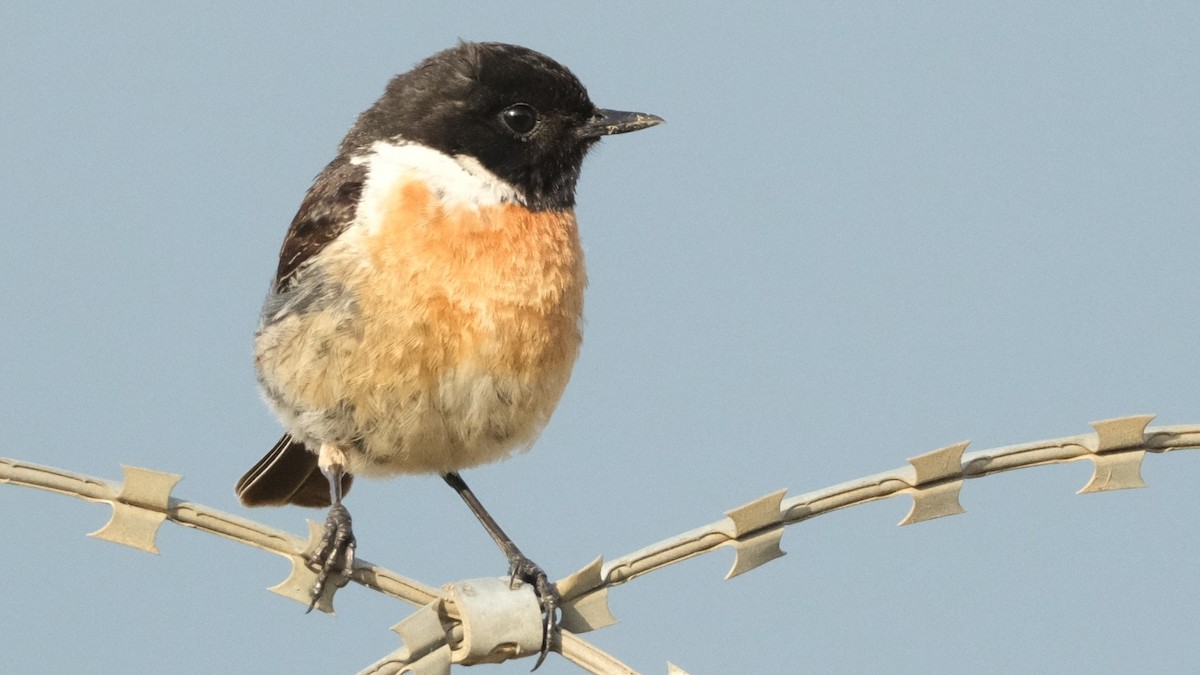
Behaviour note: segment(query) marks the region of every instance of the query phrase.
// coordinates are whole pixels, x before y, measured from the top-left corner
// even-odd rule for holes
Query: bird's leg
[[[508,559],[510,572],[510,585],[518,579],[532,585],[540,601],[543,613],[543,639],[538,660],[534,667],[534,671],[543,663],[548,651],[561,651],[561,635],[557,615],[561,597],[542,569],[523,554],[482,505],[458,473],[451,472],[443,475],[444,480],[453,488],[466,503]]]
[[[320,544],[308,562],[317,567],[318,577],[310,593],[310,601],[307,612],[311,612],[318,600],[331,573],[339,568],[344,579],[348,580],[352,572],[356,542],[351,527],[351,516],[342,503],[342,481],[345,471],[346,459],[345,454],[339,447],[323,442],[318,455],[318,466],[329,482],[331,503]]]

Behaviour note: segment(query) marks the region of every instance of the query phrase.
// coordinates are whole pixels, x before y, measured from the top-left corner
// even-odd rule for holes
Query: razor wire
[[[1140,469],[1146,454],[1200,448],[1200,425],[1148,426],[1154,415],[1138,415],[1093,422],[1091,433],[965,453],[966,441],[908,459],[909,465],[785,499],[785,488],[726,512],[725,517],[604,563],[602,557],[556,583],[562,598],[562,655],[585,670],[600,675],[637,675],[635,670],[578,636],[617,623],[607,604],[609,589],[672,564],[725,547],[733,547],[735,559],[725,578],[741,575],[786,554],[779,545],[785,527],[834,511],[904,494],[912,497],[911,507],[900,526],[965,512],[958,498],[965,481],[1012,470],[1077,461],[1092,461],[1093,473],[1079,494],[1144,487]],[[527,583],[512,589],[506,578],[465,580],[434,588],[367,561],[356,558],[348,580],[421,608],[391,628],[403,639],[401,647],[360,671],[371,674],[445,675],[453,665],[495,663],[536,654],[541,640],[540,605]],[[306,604],[316,573],[307,562],[319,544],[322,528],[311,520],[306,538],[170,495],[181,476],[125,465],[122,484],[18,460],[0,458],[0,482],[46,490],[112,506],[111,519],[91,536],[157,554],[157,529],[168,521],[281,555],[291,562],[290,576],[269,590]],[[337,585],[328,584],[315,607],[330,613]],[[669,673],[685,675],[680,668],[668,663]]]

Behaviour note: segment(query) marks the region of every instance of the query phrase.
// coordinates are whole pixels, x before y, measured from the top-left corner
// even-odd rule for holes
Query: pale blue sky
[[[575,70],[600,105],[659,113],[667,126],[605,141],[587,160],[577,200],[591,276],[584,352],[558,413],[532,454],[466,476],[518,543],[555,577],[719,518],[724,511],[785,486],[795,494],[902,465],[906,457],[969,438],[973,449],[1087,432],[1089,420],[1156,412],[1159,424],[1200,423],[1200,328],[1195,257],[1200,248],[1200,5],[1193,3],[846,3],[573,5],[553,2],[297,4],[14,2],[0,6],[0,454],[116,479],[122,462],[185,475],[174,494],[298,532],[316,510],[242,510],[231,487],[280,433],[255,391],[250,341],[281,238],[304,192],[358,112],[375,99],[390,76],[459,39],[513,41],[545,52]],[[668,659],[695,673],[1186,672],[1197,662],[1200,455],[1146,458],[1147,490],[1077,497],[1087,466],[1041,468],[966,484],[963,516],[897,529],[906,500],[878,503],[801,524],[783,537],[788,556],[734,581],[721,581],[731,555],[718,552],[613,590],[610,603],[621,623],[589,637],[642,672],[663,673]],[[399,645],[388,629],[411,609],[353,586],[338,594],[338,617],[316,616],[264,590],[287,575],[281,559],[178,528],[163,528],[158,558],[82,536],[105,522],[106,507],[0,485],[0,672],[353,673]],[[502,573],[506,563],[457,497],[435,477],[359,484],[349,498],[363,557],[431,584]],[[553,656],[541,673],[579,672]],[[526,673],[530,661],[481,671]]]

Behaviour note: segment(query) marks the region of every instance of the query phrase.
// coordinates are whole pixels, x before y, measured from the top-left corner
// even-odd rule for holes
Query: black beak
[[[655,115],[637,112],[630,112],[602,109],[597,109],[594,115],[578,129],[579,136],[583,138],[598,138],[602,136],[626,133],[662,124],[665,120]]]

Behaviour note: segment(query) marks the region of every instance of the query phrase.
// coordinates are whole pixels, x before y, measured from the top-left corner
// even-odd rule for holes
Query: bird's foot
[[[536,670],[543,662],[550,651],[561,651],[561,631],[557,614],[561,603],[561,597],[554,584],[550,582],[544,570],[528,558],[519,555],[510,558],[510,586],[518,580],[528,583],[533,587],[541,605],[543,616],[543,637],[538,659],[532,670]]]
[[[335,504],[329,511],[320,545],[307,562],[317,570],[317,578],[310,592],[310,601],[307,612],[311,612],[320,597],[331,574],[337,572],[343,579],[342,584],[349,580],[353,567],[356,541],[351,528],[351,517],[347,509],[342,504]]]

